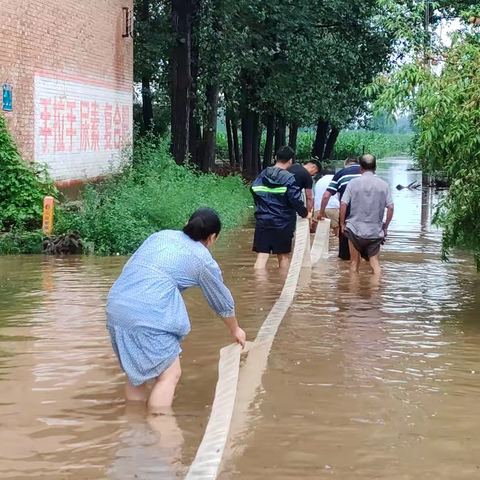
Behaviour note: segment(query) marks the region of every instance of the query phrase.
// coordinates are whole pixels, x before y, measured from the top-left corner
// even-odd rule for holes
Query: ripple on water
[[[480,393],[478,278],[468,257],[458,257],[448,264],[439,261],[441,232],[427,225],[438,195],[394,190],[396,214],[383,255],[385,275],[379,283],[363,273],[354,281],[348,275],[348,266],[332,258],[315,266],[309,283],[303,283],[276,339],[261,389],[251,409],[247,431],[236,440],[236,453],[225,466],[221,478],[297,480],[333,476],[339,479],[472,479],[478,477],[479,426],[477,400]],[[183,374],[175,404],[175,419],[145,418],[144,412],[125,408],[123,400],[123,377],[114,358],[105,327],[104,310],[107,292],[127,259],[122,257],[108,258],[17,256],[0,258],[0,469],[2,478],[92,479],[169,478],[183,475],[193,458],[207,422],[217,376],[218,350],[232,340],[222,323],[210,311],[200,291],[188,291],[185,297],[194,328],[183,344],[182,364]],[[282,288],[283,280],[274,267],[265,276],[253,273],[252,232],[250,227],[224,237],[215,252],[237,301],[237,313],[250,338],[254,337]],[[418,179],[418,173],[406,171],[407,161],[382,165],[381,173],[394,186]]]

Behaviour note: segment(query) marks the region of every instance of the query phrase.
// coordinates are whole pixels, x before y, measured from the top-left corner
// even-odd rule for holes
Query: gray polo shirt
[[[385,181],[374,175],[373,172],[367,171],[361,176],[350,181],[341,202],[350,205],[350,213],[346,221],[346,227],[355,235],[362,238],[380,238],[384,236],[383,225],[383,221],[386,208],[393,204],[391,193],[389,186]]]

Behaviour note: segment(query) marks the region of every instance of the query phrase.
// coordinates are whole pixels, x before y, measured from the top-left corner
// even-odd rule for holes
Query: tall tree
[[[312,154],[313,157],[319,159],[317,160],[322,160],[323,158],[325,147],[325,143],[327,138],[329,127],[328,122],[321,118],[318,121],[315,139],[314,142]]]
[[[168,58],[171,43],[168,33],[169,26],[167,17],[169,11],[161,0],[134,0],[134,14],[135,22],[134,35],[135,39],[134,46],[134,81],[141,85],[141,99],[140,132],[144,134],[155,127],[155,132],[160,134],[164,132],[166,128],[165,122],[157,117],[159,108],[155,117],[155,105],[163,109],[166,96],[165,86],[168,82],[166,72],[161,70],[159,66],[164,58]]]
[[[293,122],[290,124],[289,131],[289,145],[292,149],[296,151],[299,125],[297,123]]]
[[[274,115],[270,114],[267,116],[266,127],[266,139],[264,151],[263,162],[263,167],[264,169],[271,166],[273,154],[273,144],[275,132],[275,119]]]
[[[190,100],[189,125],[189,148],[190,160],[194,165],[201,166],[201,126],[198,120],[197,106],[199,94],[199,73],[200,51],[200,39],[201,13],[198,0],[192,14],[191,31],[191,71]]]
[[[401,111],[410,113],[415,134],[413,145],[415,155],[424,173],[443,178],[451,185],[447,194],[437,207],[434,222],[443,227],[442,254],[446,259],[453,248],[467,249],[472,252],[477,269],[480,270],[480,177],[480,157],[478,153],[480,149],[480,106],[478,100],[480,96],[480,28],[476,26],[480,19],[480,9],[478,4],[472,6],[469,2],[444,2],[438,3],[431,23],[436,24],[440,18],[456,15],[474,24],[469,31],[462,25],[449,48],[434,39],[428,50],[424,48],[422,33],[416,33],[410,24],[400,26],[411,33],[412,42],[404,47],[412,60],[388,76],[381,78],[366,90],[375,100],[376,111],[382,115]],[[441,71],[435,72],[428,68],[430,61],[443,64]]]
[[[171,149],[173,157],[178,164],[183,164],[187,157],[189,150],[190,97],[191,77],[191,37],[193,5],[193,0],[172,0],[172,28],[174,36],[174,44],[171,52],[172,90],[171,100],[172,104],[171,127]]]

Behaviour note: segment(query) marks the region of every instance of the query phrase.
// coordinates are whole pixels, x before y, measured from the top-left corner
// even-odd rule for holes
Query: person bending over
[[[221,230],[221,222],[216,212],[202,207],[194,213],[182,231],[165,230],[151,235],[140,247],[130,259],[110,291],[107,303],[107,325],[113,349],[118,358],[121,367],[127,375],[126,390],[126,400],[148,402],[150,409],[160,412],[170,407],[173,401],[175,389],[181,374],[179,355],[181,351],[180,342],[190,331],[190,323],[181,292],[190,287],[199,286],[213,310],[221,317],[237,342],[244,347],[246,340],[245,332],[239,327],[235,314],[234,301],[230,292],[224,284],[219,266],[208,251],[216,242]],[[146,392],[148,381],[154,381],[151,393]]]
[[[315,208],[314,206],[315,212],[314,218],[317,219],[320,215],[321,204],[326,191],[334,177],[335,171],[331,168],[327,167],[322,172],[323,176],[316,182],[314,192]],[[331,222],[330,226],[336,236],[339,237],[339,214],[340,202],[337,195],[332,195],[329,199],[324,212],[324,217],[328,218]]]
[[[288,172],[291,173],[295,176],[296,184],[301,190],[305,197],[302,199],[306,205],[308,212],[311,212],[314,206],[313,193],[313,177],[318,174],[321,168],[319,162],[315,160],[311,160],[303,164],[293,163]]]
[[[325,211],[331,197],[338,194],[340,201],[341,201],[349,182],[353,179],[360,176],[360,168],[358,164],[358,159],[354,157],[348,157],[345,162],[345,168],[339,171],[335,174],[323,196],[320,209],[317,219],[322,221],[326,216]],[[343,260],[350,260],[350,256],[348,240],[340,230],[339,235],[339,258]],[[347,209],[346,215],[349,216],[349,209]]]

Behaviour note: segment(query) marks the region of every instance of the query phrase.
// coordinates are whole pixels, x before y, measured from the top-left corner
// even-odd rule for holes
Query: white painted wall
[[[133,97],[132,87],[117,86],[103,82],[66,75],[54,75],[40,71],[35,76],[35,161],[47,165],[52,178],[57,181],[68,181],[95,177],[107,174],[113,168],[117,167],[121,159],[122,151],[131,145],[133,121],[132,107]]]

